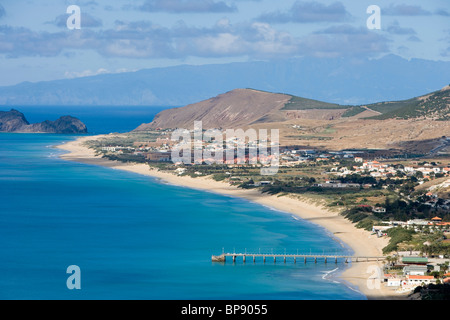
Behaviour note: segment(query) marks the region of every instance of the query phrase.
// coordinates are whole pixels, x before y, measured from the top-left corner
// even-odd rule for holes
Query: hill
[[[330,150],[357,149],[384,149],[391,153],[395,153],[400,149],[412,154],[424,154],[442,145],[442,136],[450,136],[450,127],[448,119],[449,95],[448,87],[441,90],[419,97],[402,101],[356,106],[342,105],[303,98],[291,95],[265,92],[252,89],[237,89],[203,101],[180,108],[164,110],[155,117],[153,122],[141,125],[135,131],[151,131],[159,128],[164,129],[184,128],[189,130],[193,129],[194,121],[203,121],[203,129],[216,128],[228,129],[249,128],[280,129],[280,144],[322,148]],[[410,111],[410,117],[406,118],[397,116],[406,109]]]
[[[148,124],[144,124],[137,128],[136,131],[142,131],[159,128],[192,128],[194,121],[201,120],[204,128],[229,128],[245,126],[258,122],[277,121],[286,120],[279,115],[279,110],[283,108],[290,100],[291,96],[280,94],[276,94],[249,89],[237,89],[213,98],[194,104],[189,105],[184,107],[165,110],[156,115],[152,123]]]
[[[142,125],[135,131],[142,131],[159,128],[189,128],[193,126],[193,121],[202,120],[204,128],[226,128],[243,127],[255,124],[282,122],[294,119],[334,120],[348,118],[365,118],[377,120],[394,119],[409,119],[418,118],[436,120],[450,120],[450,85],[441,90],[419,97],[402,101],[377,103],[365,106],[355,106],[341,105],[284,94],[279,94],[250,89],[237,89],[207,100],[180,108],[164,110],[156,116],[152,123]]]
[[[40,123],[30,124],[22,113],[13,109],[9,111],[0,111],[0,132],[32,133],[49,133],[72,134],[87,133],[87,127],[79,119],[69,116],[63,116],[54,121],[47,120]]]
[[[381,112],[382,114],[372,118],[381,120],[392,118],[410,119],[417,118],[427,118],[437,120],[450,120],[450,86],[447,86],[442,89],[423,96],[403,101],[385,102],[368,105],[368,108]]]

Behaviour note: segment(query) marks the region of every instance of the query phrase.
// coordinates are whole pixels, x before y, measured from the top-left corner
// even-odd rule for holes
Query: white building
[[[382,207],[374,207],[372,210],[373,212],[378,213],[386,213],[386,209]]]
[[[408,285],[420,286],[423,284],[427,285],[428,284],[435,283],[436,281],[436,279],[432,276],[411,275],[408,275],[404,281],[403,280],[403,284],[406,280],[406,283]]]
[[[412,219],[414,220],[409,220],[407,221],[407,225],[421,225],[426,226],[428,225],[428,221],[421,219]]]
[[[404,275],[419,276],[425,276],[427,272],[427,266],[419,265],[408,265],[403,268],[403,273]]]
[[[102,151],[114,152],[116,151],[116,147],[102,147]]]
[[[390,287],[400,287],[401,285],[401,279],[399,278],[388,278],[387,281],[387,286]]]

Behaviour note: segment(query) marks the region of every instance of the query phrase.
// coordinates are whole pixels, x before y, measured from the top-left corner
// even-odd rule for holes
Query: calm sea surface
[[[62,152],[51,147],[78,138],[69,135],[27,134],[10,134],[2,133],[0,140],[0,299],[257,299],[366,299],[363,295],[342,283],[337,276],[347,267],[342,263],[287,263],[270,261],[265,264],[253,261],[220,264],[211,262],[211,255],[224,251],[280,253],[312,253],[349,254],[350,250],[336,241],[321,228],[283,213],[240,199],[164,184],[152,178],[106,168],[65,161],[57,157]],[[123,132],[131,130],[142,122],[149,122],[157,111],[120,108],[107,115],[73,107],[70,113],[54,109],[60,114],[71,114],[86,122],[90,131],[96,133]],[[69,290],[66,284],[67,266],[78,265],[81,271],[81,290]],[[45,120],[43,110],[24,112],[31,123]]]

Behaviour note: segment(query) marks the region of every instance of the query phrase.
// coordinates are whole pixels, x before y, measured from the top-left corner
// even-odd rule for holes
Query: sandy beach
[[[351,248],[356,256],[382,256],[382,248],[388,244],[388,238],[379,238],[371,233],[357,228],[350,222],[336,212],[332,212],[315,204],[284,196],[280,197],[273,195],[262,194],[257,190],[243,190],[224,182],[215,181],[206,177],[193,178],[185,176],[181,177],[173,174],[150,169],[148,165],[142,164],[128,164],[120,162],[107,160],[95,155],[95,151],[86,147],[84,142],[106,136],[89,136],[81,138],[56,147],[69,152],[59,156],[63,159],[88,164],[104,166],[112,169],[123,170],[158,178],[167,183],[231,196],[240,197],[293,215],[323,227],[338,241],[343,242]],[[406,299],[406,295],[397,293],[381,284],[380,288],[373,288],[368,283],[374,283],[368,278],[374,275],[373,266],[382,266],[382,262],[372,261],[368,262],[352,262],[350,267],[340,276],[341,280],[349,283],[369,299]]]

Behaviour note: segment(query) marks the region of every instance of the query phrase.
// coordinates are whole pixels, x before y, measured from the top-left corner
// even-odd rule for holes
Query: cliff
[[[0,111],[0,132],[32,133],[48,133],[71,134],[82,134],[87,133],[87,128],[85,124],[75,117],[69,116],[63,116],[55,121],[51,121],[47,120],[40,123],[30,124],[22,113],[14,109],[7,111]]]

